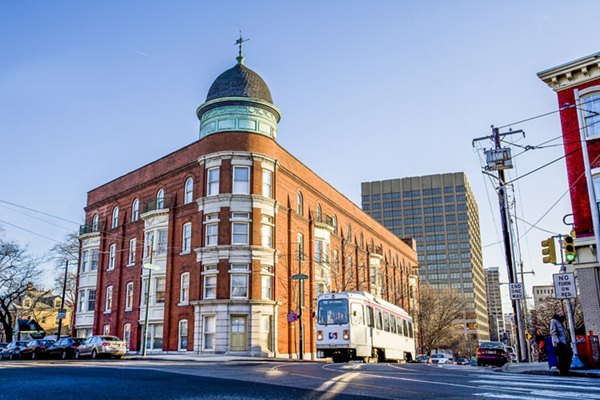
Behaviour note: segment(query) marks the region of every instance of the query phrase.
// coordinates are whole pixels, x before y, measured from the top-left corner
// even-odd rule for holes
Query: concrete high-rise
[[[399,237],[416,239],[421,281],[430,283],[435,288],[451,288],[462,291],[468,302],[463,325],[465,336],[482,340],[489,340],[488,314],[482,256],[478,207],[464,172],[442,174],[367,182],[362,182],[362,208],[371,216]]]
[[[494,341],[499,341],[501,338],[501,334],[504,330],[504,323],[502,307],[502,302],[499,278],[499,267],[490,267],[485,269],[484,268],[485,275],[487,294],[488,317],[490,332],[490,339]]]

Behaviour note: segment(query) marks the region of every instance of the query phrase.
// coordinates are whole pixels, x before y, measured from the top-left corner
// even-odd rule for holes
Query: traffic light
[[[552,237],[541,242],[542,247],[543,263],[547,263],[556,264],[556,258],[555,245],[554,238]]]
[[[574,244],[574,237],[570,235],[566,235],[563,240],[564,244],[564,250],[565,258],[566,262],[570,264],[574,262],[576,258],[576,250]]]

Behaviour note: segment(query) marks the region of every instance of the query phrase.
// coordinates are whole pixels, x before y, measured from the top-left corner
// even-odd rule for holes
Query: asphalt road
[[[309,362],[253,361],[208,362],[146,360],[105,360],[101,361],[0,361],[0,399],[31,399],[41,396],[45,399],[191,399],[355,399],[375,398],[396,399],[464,399],[468,398],[537,399],[600,399],[600,379],[525,375],[493,372],[490,368],[464,366],[434,366],[414,364],[329,364]]]

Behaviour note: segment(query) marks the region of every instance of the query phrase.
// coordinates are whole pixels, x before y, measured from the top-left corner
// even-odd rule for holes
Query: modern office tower
[[[482,258],[478,206],[463,172],[442,174],[367,182],[362,182],[362,208],[371,216],[399,237],[415,239],[417,243],[420,277],[422,283],[429,282],[434,288],[453,288],[462,292],[470,304],[464,314],[463,329],[466,337],[489,340],[488,314]]]
[[[497,341],[501,339],[500,333],[504,330],[504,326],[501,295],[499,277],[499,267],[490,267],[485,269],[484,269],[486,281],[487,296],[488,316],[490,331],[490,340]]]

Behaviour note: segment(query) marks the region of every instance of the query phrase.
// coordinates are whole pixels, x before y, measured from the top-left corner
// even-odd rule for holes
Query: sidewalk
[[[498,370],[502,372],[539,375],[553,375],[560,376],[559,372],[556,368],[548,369],[548,362],[533,362],[529,363],[513,363],[507,364]],[[571,369],[568,376],[600,378],[600,369]]]

